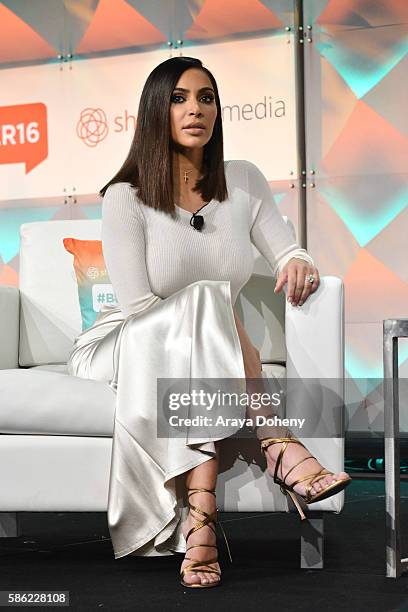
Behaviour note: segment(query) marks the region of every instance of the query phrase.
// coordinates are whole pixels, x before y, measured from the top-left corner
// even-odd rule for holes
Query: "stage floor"
[[[71,610],[174,610],[189,607],[195,612],[211,606],[212,610],[258,610],[264,612],[301,610],[320,611],[324,610],[387,611],[408,610],[408,574],[396,580],[385,578],[385,529],[384,480],[377,478],[355,478],[347,490],[345,507],[341,514],[325,516],[324,570],[301,570],[299,566],[299,540],[300,520],[296,514],[244,513],[219,513],[230,544],[233,560],[231,565],[220,537],[219,552],[223,577],[221,586],[214,589],[183,589],[177,578],[182,556],[154,558],[126,557],[114,560],[105,513],[21,513],[23,535],[16,540],[0,539],[0,560],[1,590],[69,590]],[[403,539],[402,557],[408,556],[408,481],[401,483]]]

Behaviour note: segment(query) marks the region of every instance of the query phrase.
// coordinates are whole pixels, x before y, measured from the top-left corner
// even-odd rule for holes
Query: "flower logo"
[[[76,129],[78,137],[89,147],[94,147],[107,137],[108,131],[107,118],[105,112],[99,108],[91,108],[87,107],[82,111]]]

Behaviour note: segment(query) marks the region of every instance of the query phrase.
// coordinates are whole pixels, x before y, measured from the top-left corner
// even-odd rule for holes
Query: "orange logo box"
[[[17,105],[0,107],[0,164],[25,163],[25,170],[26,174],[48,157],[47,109],[43,103],[33,103],[31,104]]]

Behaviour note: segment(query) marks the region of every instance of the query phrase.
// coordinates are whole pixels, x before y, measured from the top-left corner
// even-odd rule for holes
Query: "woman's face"
[[[215,101],[215,94],[210,79],[202,70],[192,68],[185,71],[181,76],[172,94],[171,100],[170,111],[171,134],[173,141],[184,147],[192,148],[197,147],[203,147],[211,138],[217,114],[217,109]],[[186,129],[187,125],[199,123],[204,128]]]

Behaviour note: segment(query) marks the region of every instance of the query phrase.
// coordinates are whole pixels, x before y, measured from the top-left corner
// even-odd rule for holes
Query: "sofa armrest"
[[[20,301],[20,292],[18,287],[0,285],[0,369],[19,368],[18,358],[19,346],[19,323]]]
[[[324,467],[337,473],[344,469],[344,423],[345,419],[344,396],[344,287],[341,279],[334,276],[323,276],[316,292],[310,295],[302,307],[294,307],[286,302],[285,317],[285,336],[287,352],[286,370],[287,382],[286,416],[290,418],[305,418],[303,429],[295,431],[311,453],[318,458]],[[344,503],[344,492],[314,504],[312,510],[329,510],[339,513]]]
[[[291,386],[297,390],[295,406],[290,406],[290,410],[300,412],[307,408],[315,411],[320,409],[326,411],[322,418],[326,418],[331,434],[344,435],[343,418],[338,419],[344,410],[338,411],[339,407],[344,408],[344,287],[341,279],[333,276],[323,276],[317,291],[310,295],[302,307],[291,306],[286,300],[285,315],[285,337],[287,354],[286,367],[287,381],[297,381]],[[335,420],[331,422],[328,413],[329,407],[333,407],[332,415]],[[322,393],[316,392],[316,383],[318,388],[323,389]],[[320,436],[325,428],[319,427]],[[337,426],[335,432],[331,429],[333,425]],[[312,379],[308,384],[307,379]]]
[[[310,295],[302,307],[294,307],[286,302],[285,319],[285,333],[287,352],[287,377],[343,379],[344,375],[344,287],[341,279],[334,276],[322,276],[317,291]]]

